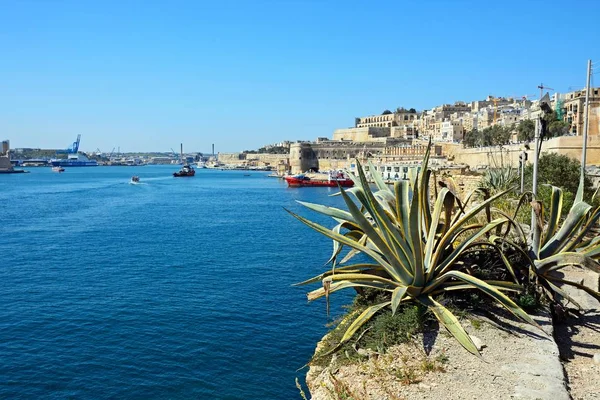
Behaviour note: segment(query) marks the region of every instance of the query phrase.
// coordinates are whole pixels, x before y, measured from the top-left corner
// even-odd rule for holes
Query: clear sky
[[[405,1],[373,2],[312,0],[296,1],[134,1],[0,0],[0,139],[10,138],[12,147],[65,148],[81,133],[83,150],[160,151],[168,151],[183,142],[185,151],[209,151],[214,142],[216,151],[226,152],[257,148],[277,141],[331,137],[334,129],[353,125],[354,117],[373,114],[401,106],[420,110],[456,100],[470,101],[493,96],[519,96],[539,93],[540,82],[561,92],[584,87],[587,59],[600,61],[600,1]]]

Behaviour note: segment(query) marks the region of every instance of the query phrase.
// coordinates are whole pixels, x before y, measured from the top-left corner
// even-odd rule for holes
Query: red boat
[[[354,185],[353,181],[345,176],[341,173],[330,174],[301,174],[284,177],[289,187],[301,187],[305,186],[328,187],[336,187],[339,185],[343,187],[350,187]]]

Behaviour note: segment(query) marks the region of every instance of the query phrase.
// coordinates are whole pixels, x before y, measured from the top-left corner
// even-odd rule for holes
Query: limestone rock
[[[482,340],[475,336],[472,336],[471,334],[471,338],[476,347],[478,351],[480,351],[487,346]]]
[[[600,365],[600,353],[595,353],[597,354],[594,354],[593,358],[593,362],[598,365]]]

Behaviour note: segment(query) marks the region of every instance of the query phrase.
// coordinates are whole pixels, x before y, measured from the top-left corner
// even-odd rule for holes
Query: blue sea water
[[[307,303],[305,293],[311,288],[290,286],[322,272],[332,249],[330,241],[292,218],[284,207],[331,226],[334,222],[300,207],[295,200],[341,206],[342,198],[332,196],[334,188],[287,188],[284,182],[257,172],[198,170],[194,178],[172,178],[173,166],[71,168],[59,175],[48,168],[32,168],[29,174],[0,175],[0,398],[99,399],[300,399],[293,379],[304,380],[306,369],[298,371],[309,359],[319,338],[327,331],[324,301]],[[332,311],[340,313],[341,305],[350,301],[351,293],[333,295]],[[140,185],[128,184],[132,175],[141,176]]]

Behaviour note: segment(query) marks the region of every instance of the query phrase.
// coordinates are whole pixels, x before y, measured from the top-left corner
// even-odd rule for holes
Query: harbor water
[[[52,172],[50,168],[32,168],[30,174],[0,175],[0,398],[150,399],[300,399],[294,378],[303,382],[308,361],[316,343],[328,329],[324,301],[307,302],[305,293],[313,287],[291,287],[295,283],[321,273],[332,249],[330,241],[292,218],[284,207],[333,227],[333,221],[302,208],[295,199],[340,206],[343,201],[332,188],[287,188],[283,181],[268,177],[265,172],[198,170],[194,178],[172,178],[178,166],[72,168],[63,173]],[[332,312],[340,314],[343,304],[351,301],[351,292],[333,295]],[[131,175],[140,176],[140,185],[129,184]]]

